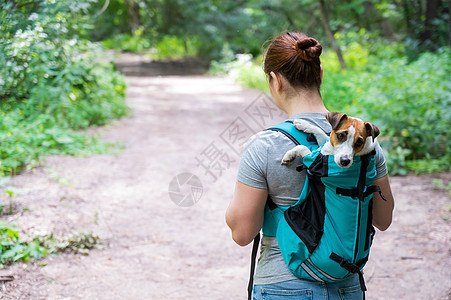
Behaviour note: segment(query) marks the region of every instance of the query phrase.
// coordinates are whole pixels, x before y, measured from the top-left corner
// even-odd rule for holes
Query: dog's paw
[[[282,165],[287,165],[294,161],[295,157],[296,157],[296,153],[293,151],[289,151],[287,152],[286,152],[282,159],[281,164]]]
[[[294,124],[295,128],[306,133],[313,133],[312,129],[313,125],[309,122],[305,120],[301,119],[294,119],[293,122],[293,126]]]

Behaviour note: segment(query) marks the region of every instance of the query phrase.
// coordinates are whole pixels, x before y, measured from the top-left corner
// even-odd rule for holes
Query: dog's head
[[[375,138],[379,135],[380,131],[376,126],[368,122],[365,122],[359,119],[350,117],[343,113],[331,112],[326,114],[326,118],[332,126],[332,131],[330,137],[330,142],[334,150],[334,160],[340,167],[345,168],[352,166],[354,156],[366,154],[370,152],[374,149],[375,143],[374,145]]]

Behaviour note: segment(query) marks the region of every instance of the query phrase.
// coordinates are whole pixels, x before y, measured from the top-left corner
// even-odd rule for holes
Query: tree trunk
[[[370,1],[365,1],[362,3],[364,11],[363,16],[365,23],[365,28],[370,31],[373,31],[373,28],[374,22],[371,21],[374,20],[374,16],[376,15],[374,11],[374,4]]]
[[[437,14],[439,10],[439,0],[428,0],[426,4],[426,10],[424,24],[424,29],[420,34],[420,44],[424,44],[433,39],[433,21],[436,17],[437,19]]]
[[[412,37],[411,15],[410,14],[409,3],[408,5],[407,0],[403,0],[404,16],[406,26],[407,36]]]
[[[383,18],[382,22],[382,26],[384,33],[384,37],[389,40],[395,40],[394,36],[394,32],[392,24],[388,19],[384,18]]]
[[[328,37],[329,41],[331,44],[337,55],[340,65],[342,69],[346,69],[348,67],[347,66],[345,62],[341,51],[335,40],[334,35],[329,25],[325,9],[324,0],[318,0],[319,4],[320,12],[320,19]]]
[[[128,12],[130,19],[130,27],[132,31],[132,35],[133,35],[135,31],[139,29],[140,25],[139,5],[133,0],[127,0],[128,6]]]

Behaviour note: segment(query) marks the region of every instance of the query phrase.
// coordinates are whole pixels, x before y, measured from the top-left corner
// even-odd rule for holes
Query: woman
[[[294,204],[299,198],[305,178],[305,172],[296,172],[299,161],[283,167],[280,163],[284,153],[293,147],[293,142],[283,134],[275,131],[261,131],[256,139],[251,139],[243,152],[241,157],[234,196],[226,212],[226,221],[232,232],[232,239],[241,246],[248,245],[261,230],[264,217],[264,209],[268,195],[278,205],[288,206]],[[287,32],[276,37],[268,47],[265,58],[264,69],[268,79],[269,90],[276,105],[289,116],[289,120],[297,118],[305,119],[321,128],[326,133],[331,133],[331,126],[324,116],[328,111],[323,102],[320,92],[320,86],[322,79],[322,69],[319,57],[323,48],[316,40],[301,33]],[[322,283],[298,279],[292,274],[283,260],[275,237],[263,236],[261,243],[261,251],[254,279],[254,299],[277,299],[281,297],[290,299],[362,299],[363,295],[360,286],[357,274],[333,283]],[[374,184],[379,186],[387,201],[383,201],[378,193],[374,194],[373,217],[373,225],[380,230],[386,230],[391,224],[394,205],[382,149],[377,144],[376,153],[377,176]]]

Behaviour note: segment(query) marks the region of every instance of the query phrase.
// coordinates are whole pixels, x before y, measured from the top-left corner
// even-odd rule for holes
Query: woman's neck
[[[328,112],[328,111],[324,104],[320,94],[318,91],[302,91],[295,94],[291,97],[286,99],[283,109],[289,117],[293,116],[294,114],[303,113],[324,113]]]

